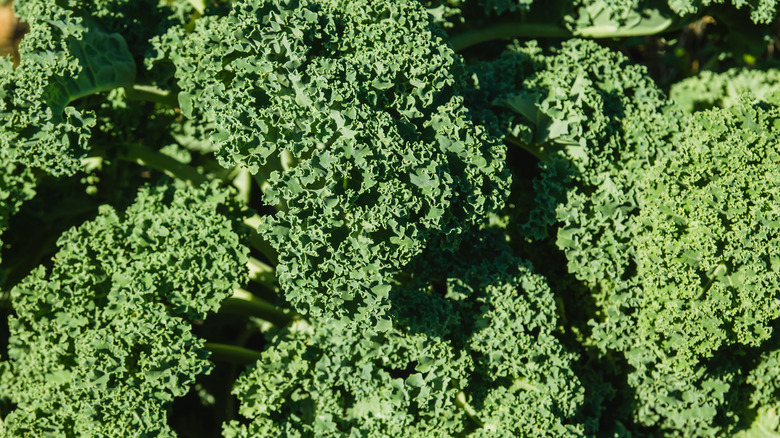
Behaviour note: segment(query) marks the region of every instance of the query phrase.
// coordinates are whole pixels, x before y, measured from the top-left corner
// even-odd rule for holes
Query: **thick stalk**
[[[252,176],[248,169],[240,168],[237,171],[236,177],[232,178],[232,184],[239,191],[238,199],[246,205],[249,205],[252,195]]]
[[[255,296],[246,290],[240,289],[236,289],[231,297],[224,300],[218,313],[235,315],[247,317],[255,317],[269,322],[278,327],[282,327],[301,317],[295,312],[279,308],[270,303]]]
[[[610,24],[584,27],[571,31],[562,27],[547,23],[530,23],[512,22],[496,23],[484,28],[470,30],[450,36],[450,42],[455,51],[460,51],[477,44],[497,39],[528,38],[570,38],[574,37],[595,38],[619,38],[654,35],[682,28],[686,24],[679,20],[677,24],[673,19],[665,17],[657,11],[653,11],[650,15],[631,25],[623,26]]]
[[[250,257],[248,262],[249,272],[249,279],[259,284],[276,293],[278,293],[278,288],[276,284],[276,273],[274,268],[253,257]]]
[[[230,363],[247,364],[255,363],[260,358],[261,353],[257,351],[237,346],[225,344],[209,342],[204,343],[204,348],[212,353],[210,357],[211,361],[221,361]]]
[[[456,406],[462,409],[467,415],[471,420],[481,427],[485,424],[480,420],[478,414],[474,408],[467,402],[465,394],[461,390],[456,396],[455,402]]]
[[[709,276],[706,284],[702,288],[701,292],[698,294],[697,299],[706,294],[720,277],[724,275],[728,272],[728,267],[723,263],[719,263]]]
[[[178,95],[168,90],[162,90],[154,86],[134,85],[133,86],[125,88],[125,94],[128,100],[141,100],[151,102],[160,103],[168,106],[175,107],[179,107]]]
[[[185,181],[194,186],[196,186],[206,181],[208,179],[196,169],[173,158],[148,147],[138,144],[127,145],[125,153],[119,156],[120,159],[137,163],[154,169],[162,172],[168,175]]]
[[[274,265],[278,265],[278,252],[263,238],[261,234],[257,231],[262,219],[259,215],[255,215],[244,220],[244,224],[250,228],[251,232],[249,238],[250,245],[261,253],[271,261]]]
[[[579,29],[574,34],[575,36],[589,38],[616,38],[655,35],[670,30],[673,24],[673,20],[666,18],[645,27],[641,26],[629,27],[601,26],[595,26]]]
[[[231,392],[232,388],[232,384],[225,387],[225,417],[227,422],[235,419],[234,414],[236,412],[235,405],[237,401]],[[241,334],[235,341],[235,346],[239,347],[243,347],[251,336],[256,332],[257,328],[254,324],[248,323],[245,330]],[[228,373],[229,381],[234,382],[239,373],[239,366],[245,364],[233,362],[230,366]]]
[[[497,23],[485,28],[471,30],[450,36],[450,42],[455,52],[460,51],[477,44],[497,39],[506,39],[522,37],[535,38],[569,38],[573,36],[572,32],[564,28],[558,26],[547,24],[534,24],[509,22],[507,23]]]

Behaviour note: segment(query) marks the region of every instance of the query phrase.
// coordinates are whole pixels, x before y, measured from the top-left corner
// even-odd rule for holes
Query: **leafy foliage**
[[[715,108],[723,108],[737,105],[742,97],[746,95],[750,97],[776,104],[780,102],[777,95],[777,87],[780,82],[780,73],[776,70],[731,69],[722,73],[705,71],[696,76],[688,78],[673,85],[670,91],[670,98],[688,112],[698,111]]]
[[[9,436],[42,435],[75,436],[87,433],[98,436],[126,436],[128,429],[142,435],[173,436],[165,422],[170,401],[186,393],[197,375],[211,371],[203,341],[192,335],[190,322],[214,310],[241,280],[246,254],[230,220],[218,213],[227,200],[227,194],[208,186],[196,191],[180,186],[154,186],[141,191],[136,202],[122,214],[106,205],[95,219],[63,235],[52,269],[38,268],[10,292],[16,314],[10,318],[9,361],[3,362],[0,393],[18,406],[4,420]]]
[[[88,141],[97,122],[94,107],[73,106],[72,102],[116,88],[132,85],[135,81],[136,67],[133,55],[124,37],[116,31],[135,31],[139,28],[127,21],[129,4],[141,11],[152,2],[103,1],[67,7],[44,0],[24,0],[15,4],[18,13],[27,21],[30,31],[20,46],[21,63],[15,69],[10,59],[0,58],[0,114],[6,115],[0,121],[0,148],[11,159],[32,167],[40,168],[54,175],[72,175],[78,170],[89,149]],[[99,24],[91,17],[100,18],[112,14],[112,8],[125,12],[111,20],[104,18]]]
[[[239,164],[268,179],[265,201],[279,209],[275,218],[268,217],[261,228],[279,254],[278,276],[289,301],[303,314],[373,321],[382,318],[387,299],[389,277],[432,241],[451,246],[456,245],[458,236],[505,200],[506,180],[502,148],[471,123],[457,91],[462,65],[430,26],[426,13],[416,2],[247,2],[238,2],[229,16],[199,21],[195,31],[185,36],[175,32],[166,38],[188,40],[170,55],[179,70],[180,102],[184,115],[201,114],[216,127],[211,139],[219,149],[217,155],[224,166]],[[239,101],[252,104],[236,106]]]
[[[638,215],[633,218],[629,227],[636,272],[624,278],[607,303],[607,318],[594,327],[594,337],[602,348],[626,350],[627,362],[635,368],[631,378],[638,389],[637,397],[641,407],[637,420],[649,425],[662,421],[662,427],[702,436],[717,432],[729,415],[728,389],[738,376],[736,363],[720,355],[724,348],[761,346],[772,334],[771,324],[777,317],[775,253],[766,243],[776,239],[773,223],[777,220],[774,168],[777,158],[775,134],[777,110],[741,104],[728,109],[700,113],[688,122],[681,137],[683,144],[672,153],[664,155],[647,172],[651,176],[642,186]],[[669,396],[661,397],[662,388],[677,388]]]
[[[679,110],[671,106],[639,66],[629,64],[624,57],[587,40],[570,40],[549,56],[535,45],[522,46],[512,45],[498,59],[473,66],[474,84],[469,97],[475,107],[481,107],[474,117],[513,145],[543,159],[540,163],[541,176],[534,183],[537,205],[521,215],[523,234],[539,239],[547,236],[551,226],[559,224],[556,243],[566,253],[569,271],[596,290],[612,290],[623,272],[629,268],[631,235],[627,229],[627,220],[637,212],[637,183],[642,180],[649,165],[669,147],[678,128]]]
[[[655,177],[648,184],[637,221],[642,229],[637,231],[637,273],[642,279],[643,292],[640,303],[649,319],[641,323],[652,327],[666,338],[662,343],[681,361],[714,351],[726,340],[747,345],[758,345],[770,335],[766,324],[777,317],[775,306],[780,257],[766,242],[774,241],[780,222],[775,172],[778,159],[776,128],[780,127],[777,110],[738,104],[730,109],[701,113],[687,128],[683,136],[685,142],[676,153],[659,160]],[[669,296],[672,283],[679,300],[696,301],[689,307],[666,308],[660,296]]]
[[[241,414],[253,420],[247,428],[235,421],[226,427],[226,436],[518,436],[577,436],[584,431],[577,417],[584,393],[570,366],[575,357],[555,337],[557,319],[553,295],[544,278],[535,273],[528,263],[513,257],[496,239],[495,233],[482,232],[473,234],[461,252],[431,255],[434,261],[419,267],[422,278],[445,276],[446,292],[436,292],[429,282],[413,281],[392,291],[397,307],[399,321],[382,332],[352,329],[346,322],[301,322],[276,335],[256,366],[239,379],[234,391],[242,403]],[[425,309],[418,318],[414,309]],[[539,408],[534,410],[523,409],[531,404]]]
[[[0,36],[21,45],[13,58],[0,61],[0,436],[15,436],[533,437],[732,436],[746,438],[780,436],[778,251],[780,128],[771,45],[777,13],[775,2],[695,0],[495,0],[371,2],[367,0],[99,0],[95,2],[16,0],[20,25],[4,5]],[[700,70],[706,71],[671,86],[671,99],[659,89]]]
[[[506,141],[542,159],[540,178],[535,181],[537,207],[513,213],[521,235],[544,239],[549,229],[557,230],[557,246],[566,253],[569,271],[588,286],[597,308],[589,341],[605,352],[623,352],[629,367],[627,383],[635,392],[634,422],[645,426],[683,432],[687,437],[723,433],[738,420],[732,394],[743,386],[739,362],[720,356],[724,348],[759,346],[769,340],[776,302],[772,251],[766,252],[765,243],[777,240],[771,228],[776,204],[771,167],[776,164],[773,135],[775,110],[739,104],[730,110],[704,114],[682,124],[683,117],[643,75],[618,56],[587,41],[567,41],[554,56],[545,56],[537,46],[512,46],[496,60],[475,65],[471,95],[477,120],[505,135]]]

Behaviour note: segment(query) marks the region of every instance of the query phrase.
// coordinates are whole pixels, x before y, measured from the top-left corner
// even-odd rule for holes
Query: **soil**
[[[19,62],[18,46],[22,37],[27,30],[27,24],[18,22],[20,21],[15,16],[12,7],[12,2],[9,2],[4,5],[0,6],[0,57],[11,56],[15,64]]]

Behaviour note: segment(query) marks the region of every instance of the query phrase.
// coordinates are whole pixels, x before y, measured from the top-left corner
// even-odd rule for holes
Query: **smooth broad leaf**
[[[69,50],[78,60],[81,66],[81,70],[77,77],[58,77],[54,78],[46,91],[45,98],[57,118],[70,103],[80,98],[116,88],[132,85],[135,79],[136,66],[126,42],[123,37],[116,33],[110,34],[90,29],[81,40],[69,39],[67,43]]]

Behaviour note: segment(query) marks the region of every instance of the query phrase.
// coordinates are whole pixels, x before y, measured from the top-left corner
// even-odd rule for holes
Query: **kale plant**
[[[0,3],[25,23],[0,35],[25,35],[13,51],[0,56],[0,437],[593,437],[686,436],[780,437],[780,251],[780,145],[777,72],[768,61],[754,69],[739,68],[752,56],[709,45],[723,71],[704,71],[663,89],[648,70],[634,55],[651,38],[661,48],[672,35],[715,20],[734,35],[770,36],[779,11],[772,1],[556,0],[371,1],[367,0],[19,0]],[[661,62],[663,53],[638,59]]]

